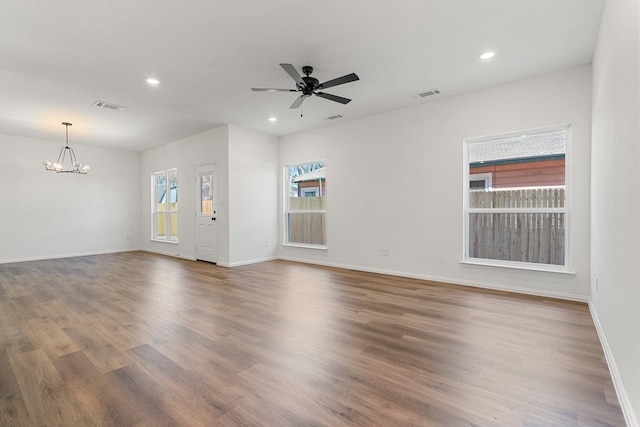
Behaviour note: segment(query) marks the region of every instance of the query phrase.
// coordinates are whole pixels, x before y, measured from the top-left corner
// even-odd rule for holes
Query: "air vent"
[[[103,101],[96,101],[92,104],[98,107],[114,110],[119,111],[123,111],[127,109],[127,107],[107,102]]]
[[[325,119],[326,120],[334,120],[339,119],[343,117],[343,116],[338,114],[336,115],[330,116]]]
[[[430,90],[419,93],[413,95],[414,98],[422,98],[435,95],[440,94],[440,91],[437,89],[434,89]]]

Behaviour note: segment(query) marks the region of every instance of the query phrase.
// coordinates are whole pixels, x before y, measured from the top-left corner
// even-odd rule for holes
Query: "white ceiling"
[[[3,0],[0,9],[0,133],[60,141],[64,140],[63,120],[72,123],[69,142],[140,151],[176,140],[227,123],[279,136],[337,123],[324,118],[340,113],[344,121],[524,78],[591,63],[603,0],[301,0]],[[361,80],[325,90],[354,100],[344,105],[316,97],[305,100],[301,111],[288,109],[296,93],[251,92],[250,87],[295,88],[295,82],[280,68],[279,63],[314,66],[313,76],[323,82],[355,71]],[[126,111],[115,111],[92,106],[97,99],[129,107]],[[435,88],[442,94],[418,100],[411,95]],[[477,57],[485,50],[495,50],[497,57],[485,63]],[[144,81],[151,75],[162,82],[154,88]],[[279,118],[274,124],[267,120],[269,115]]]

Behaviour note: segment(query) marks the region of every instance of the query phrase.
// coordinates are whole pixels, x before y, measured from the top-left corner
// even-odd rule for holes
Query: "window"
[[[301,188],[300,191],[300,197],[317,197],[321,194],[320,193],[319,187],[314,187],[310,188]]]
[[[156,240],[174,242],[178,242],[178,184],[177,169],[172,169],[155,173],[151,175],[152,185],[152,239]]]
[[[213,212],[213,173],[209,172],[198,175],[200,176],[200,215],[211,215]]]
[[[513,135],[499,136],[465,141],[466,146],[465,155],[466,192],[465,203],[465,260],[501,265],[522,266],[526,263],[535,268],[567,268],[568,241],[568,211],[565,161],[570,130],[568,126],[523,132]]]
[[[473,191],[474,190],[489,190],[492,186],[492,173],[469,173],[469,189]]]
[[[286,210],[285,225],[286,233],[285,240],[287,244],[307,246],[326,247],[326,232],[325,228],[326,212],[326,168],[325,161],[285,166],[286,190]]]

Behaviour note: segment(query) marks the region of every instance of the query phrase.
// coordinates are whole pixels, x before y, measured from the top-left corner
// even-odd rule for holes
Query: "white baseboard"
[[[192,261],[196,261],[196,258],[192,256],[179,254],[174,251],[164,251],[156,250],[148,248],[143,248],[145,249],[140,249],[143,251],[172,257],[189,260]]]
[[[235,267],[246,265],[254,264],[263,262],[272,261],[278,259],[277,257],[266,257],[264,258],[254,259],[228,263],[223,262],[219,262],[215,263],[217,266],[230,268]],[[162,251],[146,248],[142,251],[168,256],[194,261],[197,261],[197,258],[189,255],[178,254],[172,251]]]
[[[272,261],[280,258],[276,257],[266,257],[264,258],[254,259],[229,263],[224,265],[226,267],[234,267],[253,264],[270,261]]]
[[[281,256],[279,259],[291,261],[352,270],[403,277],[465,286],[509,292],[550,298],[567,300],[588,303],[588,298],[580,295],[544,290],[538,290],[529,288],[525,289],[489,283],[473,281],[462,281],[454,278],[419,274],[409,273],[401,271],[389,270],[372,268],[313,260],[301,259],[293,257]]]
[[[20,258],[8,259],[0,259],[0,264],[16,263],[20,262],[39,261],[46,260],[67,258],[87,256],[100,255],[116,253],[130,252],[142,250],[138,248],[127,248],[125,249],[118,249],[103,251],[97,251],[77,253],[64,254],[41,256]]]
[[[589,309],[597,331],[612,378],[624,417],[628,427],[640,427],[640,424],[634,412],[631,402],[623,384],[620,373],[618,369],[612,352],[594,306],[589,302]]]

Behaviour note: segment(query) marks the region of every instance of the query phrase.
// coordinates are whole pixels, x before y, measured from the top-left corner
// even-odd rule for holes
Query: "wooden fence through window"
[[[176,202],[170,204],[171,211],[169,216],[171,221],[167,225],[166,210],[166,203],[160,203],[156,205],[156,236],[159,237],[168,238],[167,234],[169,233],[171,239],[178,239],[178,203]]]
[[[514,189],[487,191],[470,191],[469,196],[469,257],[499,260],[528,262],[555,265],[565,265],[565,252],[566,214],[553,209],[565,207],[565,187],[552,187],[550,188]],[[500,212],[473,212],[473,209],[496,209]],[[537,209],[537,212],[523,212],[522,209]],[[540,212],[539,209],[549,209],[549,212]],[[506,209],[513,209],[517,212],[505,212]]]
[[[318,197],[289,197],[288,232],[288,242],[293,243],[321,245],[326,245],[326,234],[325,230],[326,210],[326,196]]]

